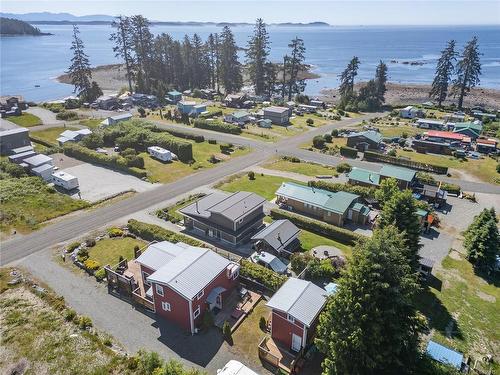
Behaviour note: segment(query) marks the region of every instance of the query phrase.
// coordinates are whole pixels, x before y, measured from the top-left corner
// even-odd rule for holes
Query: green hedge
[[[223,111],[221,110],[217,110],[213,111],[209,111],[208,113],[203,113],[198,116],[198,118],[204,119],[207,118],[222,116],[223,115]]]
[[[86,148],[74,143],[66,143],[63,147],[63,151],[65,155],[87,162],[101,165],[122,171],[123,171],[139,178],[143,178],[147,176],[147,172],[135,167],[129,167],[127,164],[127,159],[120,156],[109,156]]]
[[[193,140],[198,143],[204,142],[205,140],[204,136],[202,135],[197,135],[192,133],[186,132],[184,132],[180,130],[170,130],[170,129],[166,131],[166,132],[176,137]]]
[[[340,154],[343,156],[351,158],[356,158],[357,156],[357,150],[354,148],[349,147],[345,146],[341,146],[340,149]]]
[[[256,281],[260,283],[272,291],[278,290],[284,283],[287,279],[287,277],[279,274],[267,268],[242,258],[241,263],[240,274],[242,277],[251,279]]]
[[[131,218],[128,222],[128,230],[132,233],[141,238],[147,241],[167,241],[175,243],[179,242],[183,242],[192,246],[205,247],[204,243],[181,234],[168,230],[157,225],[141,222]]]
[[[298,227],[320,235],[337,241],[347,245],[354,245],[356,241],[365,240],[367,236],[360,235],[346,229],[322,222],[321,221],[309,218],[280,209],[271,209],[271,216],[274,220],[283,219],[288,219]]]
[[[194,122],[194,127],[197,128],[205,129],[220,132],[234,134],[241,134],[241,128],[235,125],[223,123],[216,121],[207,121],[203,119],[196,119]]]
[[[50,142],[38,137],[31,134],[29,136],[30,140],[34,142],[50,148],[57,147],[59,146],[57,145],[59,144]]]
[[[383,162],[387,163],[401,166],[418,170],[440,174],[448,174],[448,167],[437,165],[425,163],[418,162],[406,159],[386,155],[371,151],[364,151],[364,158],[369,161]]]
[[[343,191],[359,195],[365,198],[374,198],[376,189],[375,187],[367,187],[355,185],[346,184],[342,183],[333,183],[322,181],[309,181],[308,185],[312,187],[327,190],[333,192]]]

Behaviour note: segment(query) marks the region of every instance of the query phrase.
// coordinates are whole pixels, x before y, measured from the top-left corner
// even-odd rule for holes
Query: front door
[[[298,352],[301,350],[302,342],[302,338],[299,336],[295,334],[292,334],[292,342],[291,349],[294,351]]]
[[[350,209],[348,210],[348,214],[347,216],[348,220],[352,220],[353,214],[352,210]]]

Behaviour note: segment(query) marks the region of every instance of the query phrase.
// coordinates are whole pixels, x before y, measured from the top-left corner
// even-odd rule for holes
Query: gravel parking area
[[[81,198],[90,202],[94,202],[105,199],[120,193],[132,190],[139,192],[144,192],[153,189],[159,185],[149,183],[127,174],[90,164],[80,163],[60,170],[77,177],[79,181]],[[71,164],[75,159],[64,156],[63,164]],[[75,198],[79,197],[77,193],[73,195]]]

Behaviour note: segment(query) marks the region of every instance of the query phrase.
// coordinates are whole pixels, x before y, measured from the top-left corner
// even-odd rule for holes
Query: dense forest
[[[33,26],[26,22],[15,19],[0,17],[0,35],[31,35],[35,36],[44,35],[52,35],[49,33],[45,33],[41,32],[38,28]]]

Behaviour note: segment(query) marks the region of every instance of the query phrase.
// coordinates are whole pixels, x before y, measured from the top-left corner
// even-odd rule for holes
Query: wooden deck
[[[226,320],[231,326],[231,330],[233,333],[236,329],[262,298],[262,295],[249,290],[247,295],[243,300],[240,296],[237,290],[233,290],[231,294],[223,301],[223,308],[214,318],[214,324],[221,329]]]
[[[281,369],[287,373],[292,374],[297,369],[297,365],[301,360],[301,353],[293,353],[289,351],[284,348],[278,343],[273,340],[270,336],[265,336],[260,343],[258,348],[259,350],[259,355],[260,359],[269,363],[275,367]]]

